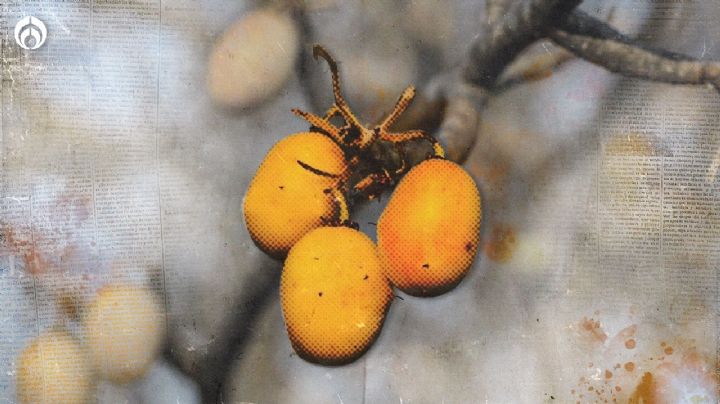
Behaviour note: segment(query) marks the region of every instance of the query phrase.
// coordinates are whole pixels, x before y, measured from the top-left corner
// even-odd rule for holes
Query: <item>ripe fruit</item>
[[[125,383],[143,376],[157,356],[163,344],[165,331],[163,310],[151,291],[142,287],[131,285],[111,285],[101,288],[88,308],[84,320],[87,340],[91,362],[100,376],[115,383]]]
[[[366,351],[379,333],[392,297],[392,290],[382,271],[374,243],[361,232],[345,227],[322,227],[312,231],[299,240],[289,252],[281,278],[281,302],[287,330],[293,347],[300,356],[310,361],[325,364],[340,364],[350,362]]]
[[[279,91],[289,78],[296,63],[299,47],[299,30],[291,17],[287,14],[268,9],[262,9],[249,13],[224,33],[215,46],[210,57],[208,67],[208,89],[215,102],[224,106],[239,108],[249,107],[258,104]]]
[[[319,133],[306,132],[291,135],[277,143],[269,152],[259,168],[248,189],[244,202],[244,214],[247,227],[252,238],[258,247],[270,255],[279,258],[283,257],[298,240],[309,231],[337,218],[342,219],[346,217],[344,197],[336,191],[341,176],[347,167],[343,153],[339,146],[329,138]]]
[[[92,394],[92,375],[87,363],[87,358],[78,341],[63,330],[56,329],[42,334],[34,339],[20,354],[17,361],[17,396],[20,403],[30,403],[34,404],[43,403],[88,403]]]
[[[400,181],[379,220],[377,228],[379,255],[387,275],[393,285],[411,295],[432,296],[443,293],[458,284],[470,268],[478,247],[481,216],[481,204],[479,192],[474,181],[464,169],[455,163],[441,159],[429,159],[417,165]]]

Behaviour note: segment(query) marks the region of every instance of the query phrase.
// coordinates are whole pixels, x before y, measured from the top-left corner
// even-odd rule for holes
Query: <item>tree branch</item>
[[[453,80],[446,83],[440,95],[448,100],[444,118],[436,137],[447,149],[448,158],[461,163],[466,159],[474,144],[481,111],[489,95],[489,90],[493,88],[501,74],[505,69],[526,47],[547,34],[547,30],[552,29],[556,21],[564,19],[583,0],[537,0],[523,1],[501,0],[488,0],[486,11],[487,17],[488,35],[475,41],[471,47],[468,58],[460,75],[454,75]]]
[[[493,95],[497,95],[509,90],[519,85],[530,82],[542,80],[550,76],[568,62],[576,59],[575,55],[566,49],[561,47],[549,40],[544,40],[536,43],[542,51],[536,51],[531,54],[525,54],[521,55],[507,67],[500,76],[492,90]],[[535,50],[532,47],[527,49],[524,54]]]
[[[556,22],[564,20],[571,11],[580,4],[582,0],[529,0],[531,1],[515,2],[505,14],[491,27],[489,38],[479,38],[471,47],[468,60],[464,68],[463,79],[469,83],[478,86],[488,88],[492,87],[500,74],[511,61],[526,47],[538,39],[546,35],[548,30],[552,28]]]
[[[607,24],[576,10],[564,20],[559,22],[556,29],[548,32],[548,37],[577,56],[612,72],[630,77],[674,84],[702,85],[711,84],[720,92],[720,63],[699,61],[688,56],[677,53],[645,47],[617,31]]]

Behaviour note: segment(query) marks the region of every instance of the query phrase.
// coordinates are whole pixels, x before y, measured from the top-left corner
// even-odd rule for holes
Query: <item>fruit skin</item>
[[[99,290],[94,300],[87,309],[84,318],[86,337],[91,362],[99,376],[116,383],[126,383],[143,376],[160,353],[165,337],[165,319],[163,310],[153,293],[148,289],[140,286],[119,284],[105,286]]]
[[[297,242],[288,255],[281,278],[281,303],[287,331],[293,347],[300,356],[309,361],[329,365],[337,365],[351,362],[363,354],[371,345],[379,333],[393,296],[392,289],[382,271],[374,243],[364,233],[345,227],[321,227],[310,232]]]
[[[291,75],[299,54],[300,32],[297,25],[289,14],[276,11],[268,8],[255,10],[246,14],[223,34],[214,47],[209,59],[207,85],[212,99],[219,105],[232,108],[245,108],[255,106],[279,92]]]
[[[339,179],[320,175],[302,167],[298,161],[329,174],[340,175],[346,170],[347,166],[344,155],[339,146],[326,136],[316,132],[303,132],[288,136],[276,144],[268,153],[250,184],[244,200],[244,214],[246,225],[252,239],[261,250],[276,258],[282,258],[299,239],[309,231],[324,224],[323,220],[338,217],[339,207],[335,200],[336,196],[327,191],[338,187]]]
[[[450,290],[460,282],[471,266],[478,248],[481,219],[481,205],[480,194],[474,181],[462,167],[450,161],[441,159],[431,159],[422,162],[410,170],[397,186],[379,220],[377,230],[379,255],[385,271],[392,284],[406,293],[417,296],[434,296]]]
[[[44,333],[32,340],[30,344],[26,346],[17,359],[17,374],[16,385],[18,401],[22,403],[30,403],[34,404],[45,403],[59,404],[64,403],[72,404],[89,402],[93,392],[94,385],[91,371],[88,365],[86,353],[77,340],[63,330],[56,329]]]

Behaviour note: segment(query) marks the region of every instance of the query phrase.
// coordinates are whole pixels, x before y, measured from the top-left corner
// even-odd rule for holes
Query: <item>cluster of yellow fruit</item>
[[[150,290],[130,285],[110,285],[101,289],[83,313],[81,322],[85,337],[85,345],[63,327],[54,327],[35,338],[25,347],[18,357],[16,383],[18,402],[23,403],[92,403],[97,377],[116,383],[126,383],[143,376],[159,353],[164,340],[163,311]]]
[[[244,202],[244,215],[249,233],[258,247],[271,256],[285,260],[280,286],[281,304],[288,334],[294,350],[306,360],[323,364],[342,364],[354,360],[367,350],[378,335],[393,297],[392,286],[414,296],[435,296],[451,289],[460,282],[471,266],[478,248],[481,217],[480,195],[475,182],[462,167],[443,158],[444,152],[435,139],[421,131],[392,132],[388,130],[413,99],[415,91],[411,86],[404,91],[390,115],[379,125],[371,129],[364,127],[350,111],[341,94],[337,65],[322,47],[315,45],[314,56],[326,59],[331,69],[335,102],[324,117],[293,109],[293,112],[312,124],[311,131],[291,135],[277,143],[268,153],[247,190]],[[391,187],[402,176],[377,224],[377,246],[364,234],[354,228],[349,220],[348,194],[364,194],[372,199],[378,190]],[[398,145],[417,139],[430,142],[434,154],[408,170],[406,161],[395,171],[383,166],[373,156],[372,146],[379,142],[389,143],[399,150]],[[345,126],[335,126],[330,120],[339,115]],[[358,168],[362,167],[362,178],[357,179]]]

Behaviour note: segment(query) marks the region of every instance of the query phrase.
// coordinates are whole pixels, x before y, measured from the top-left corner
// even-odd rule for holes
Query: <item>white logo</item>
[[[31,16],[27,16],[20,20],[16,25],[14,31],[15,40],[20,47],[29,50],[34,50],[39,48],[44,44],[47,37],[47,29],[44,23],[35,17]],[[29,39],[34,39],[34,42]]]

